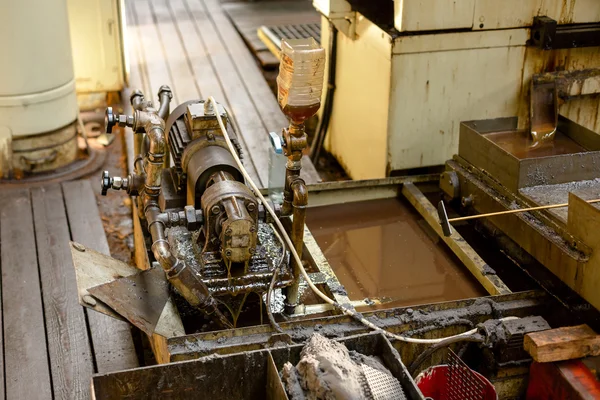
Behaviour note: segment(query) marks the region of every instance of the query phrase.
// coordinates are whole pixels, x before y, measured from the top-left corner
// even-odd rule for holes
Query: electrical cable
[[[433,345],[421,353],[411,364],[407,369],[412,377],[417,368],[430,356],[437,351],[458,342],[473,342],[480,343],[484,342],[484,338],[479,334],[475,334],[470,336],[452,336],[445,339],[440,342]]]
[[[271,224],[269,224],[273,230],[274,234],[281,244],[282,252],[281,258],[273,272],[273,276],[268,289],[266,297],[266,305],[267,313],[271,326],[279,333],[283,333],[283,330],[275,320],[272,313],[270,305],[270,300],[274,287],[274,285],[280,270],[285,262],[286,251],[286,247],[284,242],[274,226]]]
[[[374,330],[383,334],[391,339],[409,343],[426,344],[436,344],[450,338],[470,336],[477,332],[477,328],[462,333],[445,338],[425,339],[406,337],[392,333],[381,328],[369,321],[361,314],[354,310],[341,305],[329,297],[316,287],[303,266],[301,259],[283,225],[272,208],[261,193],[259,189],[249,175],[238,156],[236,151],[230,139],[222,119],[219,113],[215,112],[216,117],[228,147],[235,161],[247,182],[255,194],[262,202],[264,207],[271,215],[295,261],[301,273],[307,284],[314,293],[324,301],[348,316],[353,318],[364,325]],[[211,96],[206,100],[211,102],[215,110],[217,110],[217,101]],[[511,319],[516,317],[508,317],[501,320]]]

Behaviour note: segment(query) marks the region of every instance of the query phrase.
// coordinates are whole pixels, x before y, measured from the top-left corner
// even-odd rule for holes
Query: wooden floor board
[[[51,369],[54,399],[90,399],[90,380],[93,373],[93,362],[83,306],[78,303],[77,284],[69,247],[70,233],[60,186],[54,185],[49,187],[31,189],[37,250],[43,256],[39,258],[40,277],[42,288],[44,311]]]
[[[145,63],[142,62],[143,58],[139,30],[136,17],[132,6],[125,7],[127,26],[127,37],[128,41],[130,69],[129,80],[129,87],[134,90],[140,90],[146,95],[151,95],[152,93],[149,83],[148,75]],[[129,102],[128,97],[125,101]]]
[[[106,315],[90,311],[87,313],[92,339],[94,355],[98,373],[107,372],[138,367],[139,364],[133,344],[130,325],[123,321],[119,321]],[[73,240],[104,254],[110,254],[108,244],[98,210],[95,195],[88,180],[82,180],[62,183],[68,219]]]
[[[229,107],[229,104],[224,94],[223,90],[214,70],[211,60],[207,52],[204,44],[198,32],[193,18],[183,0],[173,0],[168,2],[172,12],[173,20],[183,41],[183,44],[188,58],[194,72],[194,77],[199,88],[200,94],[203,99],[212,96],[218,101]]]
[[[9,190],[3,189],[0,193],[0,245],[2,276],[2,311],[4,334],[4,362],[6,399],[52,399],[52,393],[44,321],[32,211],[29,190],[25,189]]]
[[[175,24],[172,18],[171,13],[166,0],[153,0],[151,4],[153,12],[153,16],[158,29],[162,45],[163,55],[170,71],[173,82],[172,90],[177,94],[178,103],[182,103],[191,100],[195,100],[200,98],[200,93],[197,87],[189,62],[186,51],[184,49]]]
[[[140,53],[141,61],[145,64],[148,75],[150,93],[145,93],[146,97],[152,99],[157,105],[157,94],[160,86],[167,85],[174,87],[172,78],[170,75],[165,56],[163,54],[159,34],[153,18],[150,2],[146,0],[132,0],[127,2],[127,5],[132,7],[138,29],[142,52]],[[173,93],[173,102],[178,105],[178,98],[177,93]]]

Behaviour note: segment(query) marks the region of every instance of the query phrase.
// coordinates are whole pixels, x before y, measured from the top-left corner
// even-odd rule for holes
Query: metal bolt
[[[86,249],[85,248],[82,244],[74,242],[73,245],[73,247],[77,250],[81,252],[85,252]]]
[[[214,205],[211,209],[211,212],[216,215],[217,213],[218,215],[220,211],[220,207],[218,205]]]
[[[84,295],[82,298],[83,301],[87,304],[91,306],[96,306],[97,302],[96,302],[95,298],[94,298],[90,295]]]
[[[231,235],[232,233],[232,229],[230,228],[228,228],[225,233],[228,235]]]
[[[473,205],[474,201],[473,195],[469,195],[461,199],[461,203],[463,207],[468,207]]]
[[[214,134],[212,133],[208,133],[207,136],[208,139],[210,140],[214,140]]]
[[[254,203],[249,203],[247,206],[247,210],[250,212],[253,212],[254,211],[256,207]]]
[[[232,251],[228,249],[228,250],[225,251],[225,255],[228,257],[230,257],[232,255]]]

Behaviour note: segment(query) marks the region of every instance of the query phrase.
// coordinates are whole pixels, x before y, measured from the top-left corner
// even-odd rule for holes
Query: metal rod
[[[452,229],[450,223],[461,221],[490,217],[502,215],[513,214],[531,211],[551,209],[565,207],[566,207],[570,204],[566,203],[533,207],[495,212],[468,216],[449,219],[444,204],[442,200],[438,204],[438,212],[439,220],[444,236],[448,237],[452,235]],[[587,200],[586,203],[591,204],[600,202],[600,199],[595,199],[591,200]]]
[[[483,214],[472,215],[470,216],[460,217],[448,219],[448,222],[455,222],[474,219],[509,214],[532,211],[567,207],[569,203],[562,203],[560,204],[549,205],[543,206],[539,206],[521,209],[508,210],[502,211]],[[600,202],[600,199],[595,199],[585,201],[589,204],[597,203]]]

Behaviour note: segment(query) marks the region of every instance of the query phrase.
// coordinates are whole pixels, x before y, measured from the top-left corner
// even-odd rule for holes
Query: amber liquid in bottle
[[[284,114],[292,121],[297,124],[305,123],[304,121],[314,115],[318,110],[320,106],[320,102],[319,102],[308,105],[298,106],[286,105],[282,110]]]

